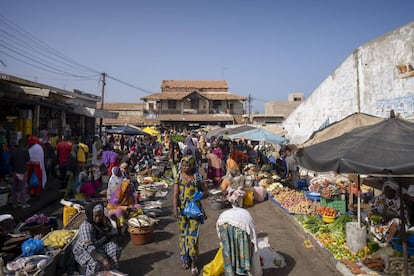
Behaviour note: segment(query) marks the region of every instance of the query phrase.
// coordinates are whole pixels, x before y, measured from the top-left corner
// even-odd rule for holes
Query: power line
[[[78,68],[83,68],[90,72],[92,72],[97,74],[101,73],[91,68],[81,64],[67,57],[66,56],[42,41],[23,29],[16,24],[4,17],[4,16],[0,15],[0,20],[16,32],[21,34],[23,38],[24,37],[26,38],[30,41],[24,41],[28,44],[31,42],[33,42],[35,46],[46,51],[46,52],[50,52],[57,57],[66,61],[73,64],[78,66]]]
[[[84,76],[73,74],[66,71],[60,69],[54,66],[50,65],[31,57],[26,54],[20,53],[14,49],[11,48],[7,46],[2,43],[0,43],[0,46],[12,52],[21,56],[25,57],[25,58],[40,64],[46,67],[47,68],[54,70],[59,74],[59,72],[63,74],[66,74],[75,77],[83,78]],[[48,70],[51,72],[54,72],[50,70]]]
[[[35,37],[17,25],[0,14],[0,22],[11,28],[11,30],[17,33],[19,35],[15,35],[8,31],[0,29],[3,34],[3,39],[6,38],[5,40],[0,40],[0,45],[3,49],[1,53],[27,65],[52,73],[64,76],[68,76],[86,79],[92,77],[70,72],[73,69],[101,75],[100,72],[87,66],[81,64],[67,57],[63,54],[48,45]],[[107,77],[124,85],[146,93],[151,94],[152,92],[143,88],[132,84],[110,75],[106,74]],[[12,40],[21,47],[16,47],[16,45],[10,45],[7,41]],[[72,68],[68,70],[60,65]],[[38,53],[34,58],[33,52]],[[58,63],[59,65],[53,64]],[[92,76],[96,77],[97,75]]]
[[[109,75],[105,75],[109,78],[125,85],[136,89],[146,93],[148,94],[152,94],[154,92],[150,92],[150,91],[140,87],[134,85],[121,80]]]
[[[66,70],[60,65],[65,65],[74,69],[79,70],[79,67],[73,65],[63,60],[59,60],[55,57],[47,53],[43,52],[37,48],[18,38],[14,35],[9,33],[6,31],[0,29],[0,38],[4,38],[0,42],[1,42],[11,48],[17,49],[22,52],[30,51],[30,55],[33,56],[36,54],[37,59],[42,60],[46,59],[48,61],[42,61],[45,63],[49,63],[49,60],[53,62],[55,67],[59,66],[62,70]],[[91,72],[87,71],[89,73]]]

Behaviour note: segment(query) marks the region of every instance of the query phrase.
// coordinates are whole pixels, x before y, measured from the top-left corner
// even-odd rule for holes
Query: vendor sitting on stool
[[[398,232],[402,223],[400,212],[403,202],[398,195],[398,184],[391,180],[387,180],[383,186],[383,190],[382,194],[374,198],[370,212],[368,215],[369,222],[371,226],[370,229],[372,233],[379,242],[390,242],[391,240]],[[406,212],[406,208],[403,207],[405,217],[407,218]]]

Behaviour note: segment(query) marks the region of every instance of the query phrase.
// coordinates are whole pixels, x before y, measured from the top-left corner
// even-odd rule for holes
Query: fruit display
[[[287,187],[279,187],[274,190],[271,193],[276,201],[285,209],[290,213],[297,214],[315,214],[319,204],[312,201],[306,198],[303,192],[298,191]]]
[[[335,217],[339,215],[339,214],[337,210],[336,209],[325,206],[321,206],[317,208],[317,214],[322,215],[320,216]]]
[[[76,235],[77,231],[73,230],[67,230],[61,229],[63,230],[55,230],[51,232],[46,236],[45,236],[43,240],[44,246],[48,247],[57,248],[62,248],[64,247],[71,242]]]

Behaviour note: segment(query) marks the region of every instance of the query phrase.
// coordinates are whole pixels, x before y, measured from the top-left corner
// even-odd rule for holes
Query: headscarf
[[[103,218],[100,223],[95,223],[93,219],[93,214],[95,210],[104,210],[104,206],[102,202],[91,202],[90,204],[86,205],[85,210],[87,221],[89,223],[97,230],[97,234],[96,239],[98,240],[105,236],[105,238],[109,234],[111,230],[110,225],[106,222],[108,222],[105,218],[104,214],[102,214]]]
[[[227,223],[244,231],[250,236],[251,240],[254,245],[254,251],[258,250],[255,224],[253,219],[249,212],[245,209],[237,207],[232,208],[227,210],[221,213],[216,223],[216,227],[217,233],[220,238],[219,226]]]
[[[182,163],[186,162],[186,164],[187,162],[192,171],[194,171],[195,165],[195,161],[193,157],[189,155],[182,157],[181,162]]]
[[[117,177],[120,173],[120,167],[118,166],[114,166],[111,170],[111,177],[113,176]]]
[[[390,180],[386,180],[388,181],[385,181],[383,186],[382,189],[383,193],[387,187],[390,188],[396,192],[396,196],[397,196],[399,191],[399,187],[398,183],[394,182],[396,181]],[[408,191],[404,188],[402,188],[402,194],[406,194],[407,192]]]
[[[108,182],[107,194],[107,198],[108,200],[110,199],[118,184],[120,184],[122,180],[123,179],[121,174],[120,173],[120,169],[118,166],[114,166],[111,171],[111,175]]]
[[[396,192],[398,192],[398,184],[395,182],[391,180],[387,181],[384,183],[382,191],[384,192],[387,187],[390,188]]]
[[[187,136],[184,144],[183,151],[182,150],[184,156],[185,154],[186,156],[188,149],[191,149],[192,155],[195,160],[196,156],[196,152],[197,148],[194,143],[191,135]]]
[[[37,137],[33,136],[31,136],[28,138],[27,145],[29,147],[30,147],[35,144],[37,144],[42,145],[42,144]]]

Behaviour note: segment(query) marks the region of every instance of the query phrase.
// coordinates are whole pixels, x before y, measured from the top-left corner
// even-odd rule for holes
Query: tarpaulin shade
[[[235,134],[246,131],[255,129],[257,128],[247,125],[243,125],[241,126],[240,126],[232,128],[220,128],[212,130],[207,133],[206,137],[210,139],[210,138],[214,136],[217,137],[227,135]]]
[[[363,113],[354,113],[339,121],[335,122],[324,128],[320,130],[314,132],[310,137],[303,145],[305,147],[325,141],[339,136],[356,128],[363,126],[371,125],[380,122],[386,119]]]
[[[311,170],[322,172],[333,171],[340,173],[375,174],[384,174],[384,170],[391,170],[393,175],[414,175],[414,123],[401,119],[390,118],[390,119],[372,125],[360,127],[335,138],[300,149],[297,154],[298,165]]]
[[[229,138],[232,139],[244,138],[245,139],[255,141],[263,141],[268,143],[277,144],[283,144],[287,141],[286,140],[285,138],[265,129],[261,128],[256,128],[258,129],[253,129],[248,131],[242,132],[235,134],[229,135]]]

